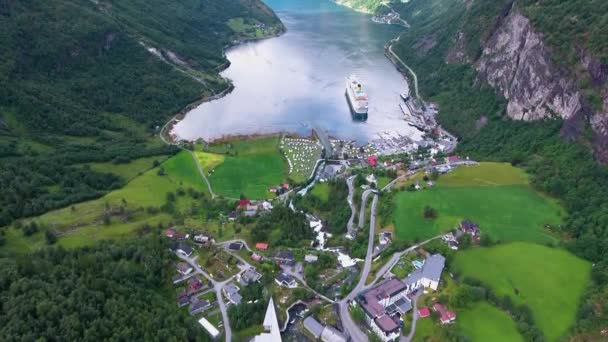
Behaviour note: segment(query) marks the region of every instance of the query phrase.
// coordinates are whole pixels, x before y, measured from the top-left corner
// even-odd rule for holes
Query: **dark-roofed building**
[[[303,322],[303,325],[306,330],[314,339],[314,340],[318,340],[320,338],[324,328],[324,326],[320,323],[312,316],[308,316]]]
[[[293,277],[283,272],[280,272],[275,279],[275,282],[280,286],[291,288],[295,288],[297,287],[297,283]]]
[[[407,296],[408,288],[406,284],[400,280],[396,279],[391,279],[381,283],[365,292],[358,297],[358,301],[366,315],[366,320],[370,327],[385,341],[390,341],[400,337],[400,315],[412,309],[411,302]]]
[[[469,220],[464,220],[460,223],[459,228],[460,230],[465,233],[472,236],[474,240],[478,240],[479,239],[480,233],[479,225]]]
[[[211,305],[208,300],[202,299],[193,299],[189,306],[189,311],[190,315],[195,315],[203,311],[211,306]]]
[[[275,261],[281,264],[292,266],[295,264],[295,259],[294,255],[292,251],[279,251],[273,258]]]
[[[254,268],[250,268],[241,274],[241,275],[237,276],[239,283],[243,285],[244,286],[246,286],[254,282],[257,282],[262,276],[260,273],[256,272]]]
[[[178,243],[174,243],[171,247],[171,250],[174,252],[182,255],[188,257],[193,254],[193,249],[187,243],[183,242],[176,242]]]
[[[240,251],[243,247],[243,243],[241,242],[234,242],[229,244],[228,249],[235,251]]]
[[[178,273],[185,276],[189,274],[193,271],[193,268],[188,264],[184,262],[180,262],[176,265],[176,269]]]
[[[224,294],[230,303],[237,305],[241,303],[242,299],[242,297],[239,292],[240,290],[237,286],[232,283],[228,283],[230,284],[225,285],[222,290]]]
[[[204,285],[201,279],[197,277],[191,277],[188,281],[188,289],[190,292],[194,292],[200,290],[203,286]]]
[[[189,297],[186,292],[180,292],[177,297],[177,304],[180,308],[185,306],[189,304],[190,300]]]

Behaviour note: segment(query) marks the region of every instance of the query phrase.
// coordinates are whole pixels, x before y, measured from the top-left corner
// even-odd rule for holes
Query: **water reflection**
[[[268,2],[284,22],[288,30],[283,36],[259,42],[248,43],[229,50],[227,56],[232,64],[222,75],[232,80],[236,89],[224,98],[201,105],[190,112],[174,129],[179,137],[190,140],[200,137],[212,139],[227,135],[289,131],[308,134],[312,125],[329,130],[332,135],[364,142],[380,131],[396,131],[406,135],[412,135],[416,132],[403,121],[398,105],[399,93],[407,90],[407,85],[402,77],[383,54],[386,42],[398,34],[400,28],[376,24],[370,21],[369,17],[338,6],[327,0],[273,0]],[[369,119],[365,122],[359,122],[352,119],[344,94],[346,77],[354,72],[363,80],[370,98]]]

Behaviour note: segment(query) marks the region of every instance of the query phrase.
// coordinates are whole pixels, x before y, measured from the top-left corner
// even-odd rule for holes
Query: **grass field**
[[[208,172],[214,169],[225,161],[225,156],[221,154],[205,152],[203,151],[196,151],[195,154],[199,163],[205,172]]]
[[[525,303],[532,309],[537,326],[542,330],[549,341],[555,341],[567,332],[570,326],[574,323],[580,297],[585,289],[589,281],[591,265],[587,262],[576,257],[564,250],[528,243],[518,242],[486,248],[476,248],[457,253],[454,263],[454,270],[460,275],[473,277],[492,287],[499,296],[507,295],[511,296],[516,304]],[[516,296],[516,289],[520,293]]]
[[[529,186],[526,173],[507,164],[483,163],[478,167],[462,167],[449,174],[440,177],[435,187],[413,192],[401,192],[396,197],[396,208],[394,218],[397,237],[403,239],[420,240],[434,236],[440,233],[456,227],[460,221],[466,218],[478,223],[483,234],[489,234],[492,238],[503,241],[529,241],[542,243],[555,240],[544,229],[546,224],[559,224],[564,212],[557,202],[535,191]],[[423,218],[423,208],[428,205],[436,209],[439,216],[433,220]]]
[[[101,163],[91,163],[87,164],[95,171],[111,173],[119,176],[128,181],[148,170],[152,168],[154,161],[162,162],[167,159],[167,156],[154,156],[150,157],[140,158],[124,164],[115,164],[111,162]]]
[[[286,163],[278,149],[279,136],[232,141],[231,155],[226,155],[223,162],[216,167],[212,175],[208,177],[214,192],[228,197],[237,198],[242,194],[251,199],[269,198],[271,194],[268,190],[270,186],[282,183],[286,177]]]
[[[328,201],[330,188],[328,183],[316,183],[313,188],[312,187],[311,194],[312,194],[319,198],[323,201]]]
[[[67,247],[75,247],[90,244],[102,239],[118,238],[132,233],[143,224],[149,224],[153,226],[161,222],[169,222],[172,218],[167,214],[162,213],[152,214],[147,214],[144,209],[151,206],[158,207],[166,202],[166,192],[173,192],[179,188],[192,188],[198,191],[205,190],[193,158],[188,152],[182,152],[164,162],[158,167],[144,172],[141,176],[137,176],[124,187],[98,199],[81,203],[62,209],[52,211],[34,219],[38,222],[54,229],[62,234],[57,244]],[[10,227],[7,231],[7,242],[5,246],[5,252],[16,252],[31,251],[44,246],[44,236],[42,232],[35,234],[30,237],[24,237],[20,231]],[[110,225],[105,225],[102,220],[102,216],[107,206],[117,207],[122,205],[134,213],[128,222],[123,222],[118,218],[112,217]],[[192,199],[185,197],[179,197],[175,205],[179,208],[184,208],[190,205]],[[157,173],[161,166],[165,171],[165,175],[160,177]]]
[[[456,323],[461,331],[474,342],[484,342],[488,341],[497,342],[523,342],[524,340],[517,330],[516,324],[508,314],[486,302],[481,302],[473,305],[471,308],[458,312],[457,323]]]

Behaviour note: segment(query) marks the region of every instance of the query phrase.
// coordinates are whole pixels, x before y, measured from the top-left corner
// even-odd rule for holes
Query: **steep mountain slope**
[[[222,53],[224,47],[243,37],[244,32],[234,32],[228,24],[230,20],[239,18],[256,34],[255,26],[263,27],[266,35],[279,34],[284,28],[272,11],[259,0],[184,0],[180,1],[144,0],[123,1],[115,0],[0,0],[0,185],[3,190],[0,196],[0,227],[15,218],[42,213],[47,210],[97,196],[110,189],[120,186],[124,180],[83,167],[81,163],[106,161],[127,162],[132,158],[171,153],[172,149],[163,146],[152,137],[158,127],[187,104],[225,89],[229,85],[217,73],[228,64]]]
[[[563,245],[576,254],[594,262],[593,282],[582,301],[577,323],[572,329],[569,341],[604,341],[608,314],[607,306],[608,280],[608,199],[608,170],[597,162],[608,162],[608,148],[605,124],[608,85],[606,81],[607,57],[608,8],[605,2],[595,1],[523,0],[413,0],[397,8],[412,27],[401,35],[393,50],[417,72],[421,95],[440,106],[439,122],[460,137],[459,153],[477,158],[509,161],[525,168],[532,176],[533,185],[540,190],[560,199],[568,212],[565,222],[554,231],[565,239]],[[529,340],[534,339],[527,329],[521,333]]]

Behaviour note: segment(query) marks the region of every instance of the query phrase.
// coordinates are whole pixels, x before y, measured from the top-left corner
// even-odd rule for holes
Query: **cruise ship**
[[[355,118],[360,119],[367,119],[368,111],[368,97],[364,91],[361,83],[355,75],[352,75],[346,79],[346,90],[345,94],[352,114]]]

